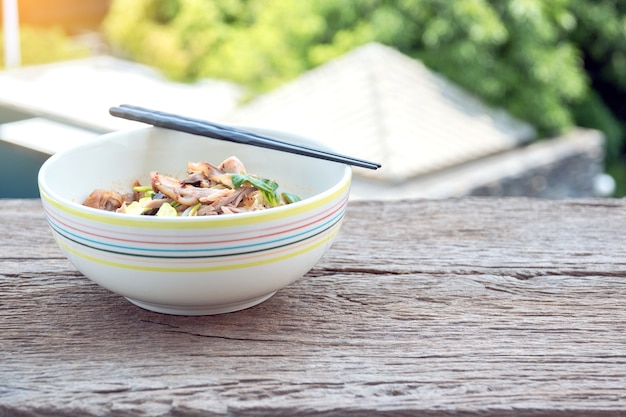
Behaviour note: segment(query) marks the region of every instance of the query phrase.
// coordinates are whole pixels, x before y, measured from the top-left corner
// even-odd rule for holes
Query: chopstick
[[[113,116],[149,124],[154,126],[228,141],[286,152],[375,170],[381,167],[381,164],[298,144],[288,142],[235,127],[219,124],[205,120],[196,119],[126,104],[110,108],[109,112]]]

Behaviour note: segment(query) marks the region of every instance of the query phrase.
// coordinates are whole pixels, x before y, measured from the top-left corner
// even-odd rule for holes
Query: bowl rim
[[[325,205],[337,198],[342,194],[349,193],[352,176],[352,168],[344,163],[343,175],[333,186],[321,192],[294,203],[268,209],[230,215],[175,217],[140,216],[128,215],[96,209],[61,196],[50,187],[46,180],[46,173],[50,166],[67,154],[82,148],[92,147],[108,140],[112,136],[151,129],[166,130],[158,127],[149,126],[106,133],[75,146],[54,154],[43,163],[39,170],[37,178],[40,197],[44,202],[68,214],[88,220],[115,225],[148,228],[154,227],[165,228],[195,228],[204,226],[211,227],[225,227],[258,223],[264,221],[271,221],[300,214]],[[297,137],[312,141],[308,138],[287,132],[282,132]],[[265,132],[281,132],[277,130],[256,128]]]

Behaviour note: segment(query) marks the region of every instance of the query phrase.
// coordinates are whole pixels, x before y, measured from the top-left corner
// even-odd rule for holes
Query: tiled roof
[[[235,110],[223,118],[224,122],[283,130],[314,138],[330,145],[339,152],[382,163],[383,168],[377,171],[357,169],[356,173],[383,180],[396,182],[513,148],[535,137],[534,129],[528,124],[512,118],[503,111],[490,108],[474,97],[425,67],[422,63],[384,45],[373,43],[358,48],[345,55],[323,65]]]

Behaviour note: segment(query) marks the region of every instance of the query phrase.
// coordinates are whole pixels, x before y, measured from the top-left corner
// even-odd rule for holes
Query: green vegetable
[[[152,186],[136,186],[132,188],[134,189],[133,190],[137,192],[146,192],[153,191]]]
[[[277,207],[280,203],[280,199],[276,191],[279,185],[274,181],[268,179],[260,178],[245,174],[230,174],[233,184],[235,188],[240,188],[243,184],[247,182],[259,190],[264,198],[271,207]]]
[[[133,191],[141,193],[145,193],[144,194],[145,197],[149,197],[151,198],[156,194],[153,189],[152,186],[133,186]]]
[[[193,206],[189,212],[188,216],[193,216],[197,213],[198,209],[202,206],[202,203],[197,203],[197,204]]]
[[[287,204],[291,204],[296,202],[301,201],[301,198],[297,195],[291,193],[283,192],[281,195],[281,196],[283,200]]]

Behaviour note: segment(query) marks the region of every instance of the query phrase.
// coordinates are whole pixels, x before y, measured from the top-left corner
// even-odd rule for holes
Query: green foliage
[[[323,21],[312,14],[307,2],[285,2],[281,0],[233,0],[216,2],[199,0],[117,0],[112,3],[110,11],[103,25],[104,32],[117,53],[159,68],[171,78],[184,81],[207,77],[227,79],[249,86],[253,91],[266,91],[299,74],[311,67],[304,52],[313,38],[312,34],[323,29]]]
[[[41,64],[89,56],[90,51],[85,47],[77,44],[67,37],[62,28],[35,28],[26,26],[20,28],[21,64],[28,65]],[[0,31],[0,68],[5,67],[4,58],[4,40],[3,33]]]
[[[586,70],[590,80],[592,91],[584,100],[573,107],[577,125],[602,130],[607,140],[607,172],[615,178],[617,186],[616,196],[626,196],[626,164],[624,160],[624,135],[626,131],[626,108],[623,104],[626,100],[626,0],[598,0],[594,1],[571,1],[572,12],[577,16],[577,26],[572,35],[572,39],[582,51]]]
[[[570,4],[574,0],[505,0],[497,2],[474,0],[447,2],[435,0],[233,0],[214,2],[199,0],[115,0],[103,27],[112,45],[121,53],[141,62],[161,68],[170,77],[180,80],[192,80],[202,77],[223,78],[247,85],[254,92],[266,91],[361,44],[376,41],[390,45],[415,58],[490,102],[503,107],[534,124],[545,134],[555,133],[576,123],[570,105],[584,99],[588,85],[579,50],[569,37],[576,25],[577,18]]]
[[[404,52],[422,60],[426,65],[493,104],[506,108],[512,113],[531,122],[545,134],[552,134],[572,125],[574,120],[568,108],[570,103],[582,99],[587,91],[587,80],[577,49],[567,38],[573,17],[564,6],[565,1],[511,0],[496,2],[475,0],[462,2],[424,1],[418,12],[407,6],[403,13],[408,19],[421,22],[415,29],[415,38]]]

